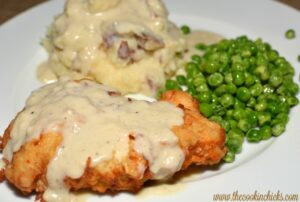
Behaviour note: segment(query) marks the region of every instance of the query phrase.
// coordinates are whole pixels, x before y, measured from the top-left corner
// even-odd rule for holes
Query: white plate
[[[184,177],[174,185],[163,186],[159,189],[153,188],[145,189],[149,193],[135,195],[123,193],[112,196],[108,195],[94,196],[87,200],[92,201],[198,201],[213,201],[214,194],[231,194],[237,190],[240,194],[252,194],[256,191],[264,195],[269,191],[273,193],[291,194],[297,194],[300,198],[300,136],[299,131],[300,105],[292,109],[286,131],[281,137],[256,144],[245,144],[242,152],[233,164],[225,164],[217,168],[204,169],[191,177]],[[295,60],[300,53],[300,12],[271,0],[254,0],[250,1],[232,0],[223,1],[213,0],[183,0],[165,0],[169,10],[171,19],[179,25],[187,24],[196,29],[202,29],[219,33],[226,37],[233,37],[244,34],[254,39],[260,37],[267,41],[292,63],[296,70],[295,80],[299,83],[299,69],[300,64]],[[8,22],[0,27],[0,66],[1,70],[0,79],[0,91],[1,95],[0,104],[0,130],[4,131],[9,122],[22,107],[30,92],[41,85],[35,77],[35,71],[38,64],[46,58],[46,54],[39,44],[41,38],[45,36],[46,30],[56,14],[62,12],[64,1],[53,0],[31,9]],[[0,201],[33,201],[33,196],[28,198],[21,196],[5,182],[0,185]],[[287,40],[284,36],[284,32],[289,28],[294,28],[298,36],[293,40]]]

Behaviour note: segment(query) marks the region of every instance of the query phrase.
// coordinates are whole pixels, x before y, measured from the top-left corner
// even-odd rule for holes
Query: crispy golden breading
[[[184,124],[180,126],[177,126],[172,129],[179,139],[180,146],[184,150],[186,155],[184,165],[183,163],[182,169],[187,168],[190,164],[205,165],[210,165],[218,163],[225,154],[226,153],[225,142],[225,130],[216,123],[209,120],[200,114],[198,108],[198,102],[190,95],[186,93],[181,91],[169,91],[163,94],[161,100],[170,102],[183,109],[184,113]]]
[[[180,126],[174,126],[173,131],[178,137],[180,146],[183,150],[185,154],[185,160],[182,166],[182,170],[186,168],[191,164],[204,165],[210,165],[218,163],[226,153],[225,142],[225,131],[216,123],[210,121],[201,115],[198,110],[198,103],[189,94],[179,91],[169,91],[162,95],[162,101],[167,101],[174,104],[184,111],[184,124]],[[146,181],[152,177],[147,160],[133,149],[134,136],[129,135],[129,155],[121,162],[114,159],[100,164],[94,167],[91,166],[90,159],[87,159],[87,165],[83,175],[78,179],[73,179],[66,177],[64,181],[66,186],[72,190],[89,189],[102,193],[109,191],[119,191],[123,190],[132,191],[138,191]],[[39,139],[31,141],[22,146],[20,150],[14,153],[12,161],[6,165],[5,174],[8,181],[14,185],[24,193],[30,193],[34,191],[41,193],[45,191],[47,186],[46,174],[48,163],[54,156],[58,147],[62,141],[63,136],[59,134],[50,133],[40,135]],[[10,137],[10,132],[13,126],[13,121],[4,133],[2,147],[4,148]],[[143,177],[138,169],[141,164],[146,167]]]
[[[0,182],[4,181],[5,179],[5,177],[4,168],[0,168]],[[1,152],[3,148],[2,147],[3,144],[2,143],[3,139],[0,135],[0,150]]]
[[[60,144],[62,140],[62,135],[54,133],[49,133],[45,134],[41,134],[39,139],[31,141],[22,146],[20,150],[14,153],[13,158],[11,163],[7,164],[5,171],[5,176],[7,180],[16,186],[20,190],[24,193],[30,193],[34,190],[38,192],[44,191],[46,187],[46,174],[47,166],[49,162],[55,154],[57,148]],[[8,138],[5,135],[10,133],[6,133],[3,137]]]

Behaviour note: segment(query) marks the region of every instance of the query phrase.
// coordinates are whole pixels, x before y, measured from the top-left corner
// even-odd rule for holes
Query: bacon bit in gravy
[[[118,54],[119,58],[126,60],[127,59],[131,58],[131,57],[134,52],[134,51],[129,48],[128,43],[127,41],[122,41],[120,45],[118,50]]]
[[[129,134],[129,139],[134,140],[135,140],[135,136],[131,134]]]
[[[103,37],[103,42],[100,46],[101,48],[102,46],[104,50],[107,50],[112,47],[116,37],[116,35],[114,32],[113,34],[109,33],[105,33]]]
[[[107,92],[109,96],[119,96],[122,95],[118,92],[113,91],[109,91]]]
[[[152,92],[154,92],[154,94],[157,90],[157,86],[155,86],[152,80],[152,79],[147,78],[147,83]]]
[[[153,51],[164,47],[165,46],[164,42],[160,39],[149,34],[143,33],[141,34],[143,35],[135,35],[136,38],[138,42],[138,47],[147,51]]]

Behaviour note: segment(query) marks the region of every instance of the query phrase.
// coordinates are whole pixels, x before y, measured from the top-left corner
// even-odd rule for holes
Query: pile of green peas
[[[184,89],[200,102],[199,107],[201,113],[206,117],[220,124],[226,131],[226,144],[228,151],[223,160],[226,162],[233,162],[237,153],[241,152],[245,137],[248,142],[257,142],[281,135],[284,131],[289,118],[288,115],[291,107],[296,106],[299,102],[296,96],[299,90],[299,86],[293,81],[294,69],[289,62],[268,44],[259,39],[254,41],[249,39],[245,36],[241,36],[234,39],[225,39],[216,44],[211,45],[197,44],[196,47],[199,51],[199,54],[193,55],[185,67],[186,75],[177,75],[175,79],[170,79],[166,81],[165,90],[178,89]]]

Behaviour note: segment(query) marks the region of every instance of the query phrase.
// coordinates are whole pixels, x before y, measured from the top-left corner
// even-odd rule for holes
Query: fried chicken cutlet
[[[138,191],[147,180],[158,180],[167,178],[193,164],[200,165],[212,165],[218,163],[226,153],[225,142],[225,131],[216,123],[210,121],[201,115],[198,110],[198,103],[187,93],[180,91],[170,91],[163,94],[160,101],[152,103],[144,101],[138,101],[123,97],[116,92],[100,84],[87,80],[78,81],[61,81],[46,86],[39,90],[35,91],[27,101],[26,107],[19,113],[6,130],[3,136],[2,146],[4,155],[6,179],[25,194],[36,191],[45,201],[70,201],[69,190],[90,189],[97,192],[103,193],[107,191]]]

